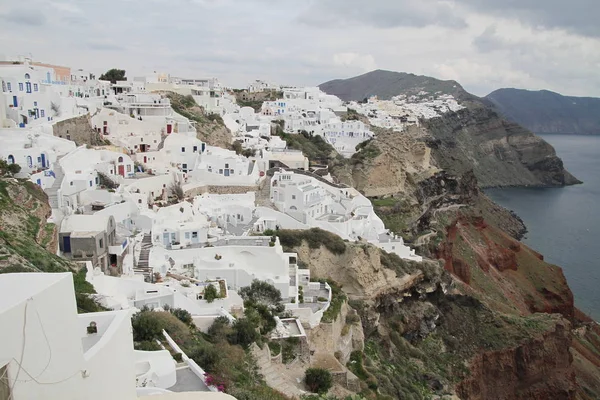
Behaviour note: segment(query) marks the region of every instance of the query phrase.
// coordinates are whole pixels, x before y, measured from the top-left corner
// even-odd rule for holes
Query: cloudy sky
[[[227,85],[242,87],[256,78],[282,84],[315,85],[331,79],[351,77],[375,69],[385,69],[428,75],[443,79],[455,79],[473,93],[481,96],[501,87],[556,90],[564,94],[600,97],[600,0],[228,0],[0,0],[0,58],[31,54],[35,60],[59,64],[101,72],[112,67],[126,69],[129,76],[139,76],[152,71],[168,72],[175,76],[198,77],[217,77]]]

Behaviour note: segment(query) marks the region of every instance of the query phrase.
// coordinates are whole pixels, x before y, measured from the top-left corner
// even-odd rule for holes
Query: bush
[[[175,309],[173,309],[169,310],[169,312],[179,319],[182,322],[188,325],[192,325],[193,321],[191,314],[186,310],[179,308]]]
[[[21,168],[19,164],[13,163],[9,164],[7,161],[0,159],[0,176],[12,176],[20,172]]]
[[[355,314],[348,314],[346,317],[346,323],[351,325],[354,324],[359,323],[361,320],[359,316]]]
[[[212,325],[208,328],[207,333],[210,338],[213,342],[226,338],[232,331],[231,325],[229,319],[224,316],[219,316],[214,320]]]
[[[215,299],[219,298],[219,295],[215,286],[211,284],[209,284],[204,290],[204,298],[208,303],[212,303]]]
[[[308,368],[305,373],[305,383],[308,388],[311,392],[316,393],[324,394],[331,388],[332,384],[332,378],[331,374],[328,370],[317,368]]]
[[[239,294],[244,300],[254,304],[261,304],[269,306],[278,305],[282,302],[281,292],[272,285],[264,281],[254,280],[249,287],[244,287],[239,290]]]
[[[280,354],[281,350],[281,345],[277,342],[269,342],[268,345],[272,356],[274,357]]]
[[[228,339],[229,343],[233,345],[237,344],[243,346],[241,347],[247,348],[260,337],[254,326],[248,319],[244,318],[245,319],[238,319],[233,325],[233,331],[228,335]]]
[[[146,351],[158,351],[162,350],[161,346],[155,341],[141,341],[143,342],[138,342],[134,344],[134,348],[135,350]]]
[[[346,250],[346,244],[340,237],[334,234],[318,228],[314,228],[307,230],[279,230],[275,233],[280,239],[281,246],[292,248],[301,246],[305,240],[311,249],[317,249],[324,245],[329,251],[335,254],[343,254]]]
[[[191,340],[191,335],[189,327],[169,312],[157,312],[145,309],[132,316],[133,337],[135,342],[150,341],[158,339],[159,340],[163,339],[162,331],[165,330],[177,344],[182,344]]]

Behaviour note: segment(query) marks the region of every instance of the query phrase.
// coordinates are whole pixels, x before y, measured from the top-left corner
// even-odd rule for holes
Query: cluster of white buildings
[[[270,283],[282,293],[283,302],[302,331],[318,326],[332,299],[329,285],[310,281],[310,271],[299,267],[297,254],[285,252],[276,236],[262,236],[266,230],[322,228],[350,241],[365,241],[410,260],[422,259],[387,230],[368,200],[355,189],[331,183],[331,176],[320,177],[309,172],[309,161],[301,151],[288,149],[285,140],[271,132],[277,124],[288,134],[320,135],[342,155],[351,157],[357,145],[374,135],[360,120],[341,120],[348,108],[335,96],[326,95],[317,88],[286,88],[281,100],[264,102],[260,112],[235,104],[235,99],[214,79],[183,79],[160,73],[115,83],[97,80],[93,72],[24,61],[18,64],[0,63],[0,158],[23,167],[18,175],[39,185],[48,195],[52,211],[51,221],[58,225],[58,254],[86,266],[88,281],[92,283],[105,306],[115,311],[77,317],[72,296],[72,284],[67,276],[26,275],[0,276],[0,286],[12,287],[6,292],[0,289],[0,302],[12,302],[0,314],[7,321],[9,341],[0,347],[0,376],[4,367],[12,380],[21,367],[37,378],[12,387],[14,399],[38,397],[42,382],[55,382],[56,398],[75,398],[65,392],[70,387],[94,391],[99,381],[110,382],[89,398],[135,398],[136,384],[163,391],[175,385],[175,369],[168,353],[144,354],[131,350],[130,313],[145,306],[152,309],[181,308],[189,311],[199,329],[206,330],[219,315],[233,320],[243,314],[244,304],[237,291],[256,279]],[[173,111],[165,90],[192,96],[198,105],[221,116],[245,153],[211,146],[198,139],[196,123]],[[78,133],[67,131],[66,138],[54,136],[56,123],[76,120],[110,145],[99,146],[77,145],[70,139]],[[48,369],[40,365],[41,356],[16,363],[22,346],[38,355],[48,353],[51,345],[69,353],[63,360],[50,360]],[[68,332],[62,339],[52,326],[36,325],[39,317],[59,319]],[[256,192],[265,179],[271,180],[259,206]],[[271,85],[256,80],[248,91],[272,90]],[[25,320],[34,321],[24,328],[32,335],[19,340],[20,324]],[[374,98],[358,112],[373,113]],[[207,298],[206,289],[214,286],[218,298]],[[15,296],[9,294],[20,284],[29,287]],[[123,354],[117,366],[110,354]],[[93,335],[85,330],[93,324],[99,329]],[[9,346],[12,356],[4,357],[4,345]],[[137,396],[149,393],[139,386]],[[189,364],[190,370],[198,372],[199,366]],[[65,370],[73,371],[70,376],[62,377]],[[286,336],[283,327],[276,334]]]
[[[443,92],[430,93],[422,91],[415,95],[399,95],[394,97],[390,100],[380,100],[375,96],[368,99],[367,103],[361,103],[351,102],[348,106],[368,118],[371,125],[379,127],[392,129],[396,131],[401,131],[412,125],[418,125],[420,119],[430,119],[438,117],[448,112],[457,111],[464,108],[452,95],[441,93]]]

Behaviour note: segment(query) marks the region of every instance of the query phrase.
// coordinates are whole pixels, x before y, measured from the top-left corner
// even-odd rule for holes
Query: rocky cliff
[[[381,99],[387,99],[400,94],[411,95],[443,93],[453,95],[465,108],[457,112],[446,113],[439,117],[420,121],[420,126],[413,126],[401,133],[376,129],[377,137],[372,146],[364,148],[353,159],[354,171],[337,172],[343,180],[354,182],[363,188],[366,194],[374,196],[384,195],[386,191],[401,189],[410,170],[427,170],[429,165],[443,169],[458,176],[472,169],[481,187],[518,186],[560,186],[580,183],[577,179],[565,170],[562,162],[551,145],[515,123],[506,121],[494,111],[489,100],[479,98],[468,93],[456,81],[443,81],[428,77],[396,72],[377,70],[354,78],[331,81],[319,86],[327,93],[336,95],[346,101],[361,101],[366,97],[377,96]],[[366,160],[372,159],[369,172],[360,171]]]
[[[553,147],[542,139],[518,125],[503,119],[489,107],[471,106],[455,113],[446,114],[441,117],[423,121],[423,128],[428,146],[432,148],[432,155],[439,167],[458,175],[473,169],[481,187],[522,186],[560,186],[581,183],[564,168],[562,161],[557,155]]]
[[[519,124],[536,133],[588,134],[600,134],[600,98],[564,96],[560,94],[545,90],[537,91],[532,91],[516,89],[498,89],[484,98],[492,103],[501,114],[511,121]]]

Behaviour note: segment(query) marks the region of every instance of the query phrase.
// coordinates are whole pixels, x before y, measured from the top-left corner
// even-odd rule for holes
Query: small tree
[[[204,298],[208,303],[212,303],[215,299],[219,298],[219,295],[214,285],[210,284],[205,288],[204,293]]]
[[[249,346],[259,338],[259,334],[256,329],[253,323],[244,318],[236,320],[233,326],[233,332],[228,335],[228,340],[230,344],[234,345],[238,344],[245,348]]]
[[[169,310],[171,314],[172,314],[180,320],[186,324],[190,325],[194,322],[193,321],[191,314],[186,310],[179,308],[175,308],[177,309],[173,309]]]
[[[323,394],[327,392],[331,388],[332,384],[332,378],[331,373],[327,370],[319,368],[310,368],[305,371],[305,383],[310,391],[314,393],[318,393]]]
[[[182,186],[180,182],[174,182],[170,185],[169,189],[172,196],[176,197],[179,201],[183,201],[185,198],[185,194],[183,190]]]
[[[12,176],[20,172],[22,170],[21,169],[20,165],[14,163],[10,164],[6,161],[0,159],[0,175],[3,176]]]
[[[108,71],[100,76],[98,80],[102,80],[109,81],[114,84],[118,81],[121,81],[126,80],[126,76],[125,78],[126,70],[116,69],[113,68]]]
[[[281,292],[272,285],[264,281],[254,279],[249,287],[244,287],[239,290],[239,294],[245,301],[249,301],[256,304],[262,304],[268,306],[278,306],[282,301]]]

